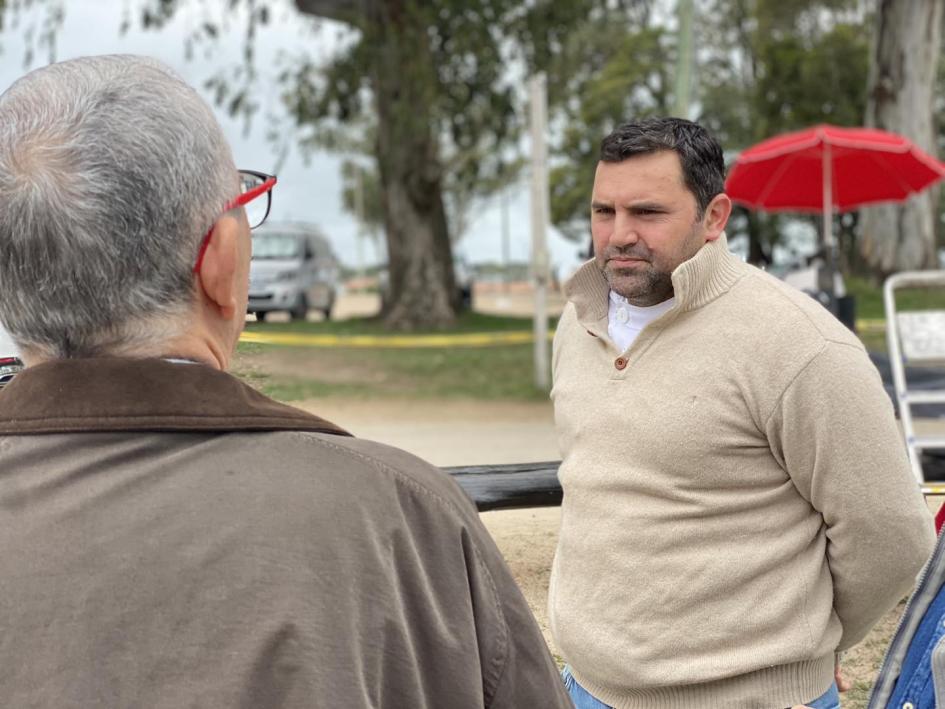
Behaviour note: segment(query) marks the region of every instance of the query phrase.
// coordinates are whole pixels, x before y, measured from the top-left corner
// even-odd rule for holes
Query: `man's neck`
[[[215,338],[202,336],[197,333],[187,333],[166,343],[152,347],[132,348],[112,352],[104,353],[108,356],[136,359],[153,357],[165,359],[186,360],[204,364],[218,370],[224,371],[229,367],[230,356]],[[43,357],[24,349],[20,357],[28,368],[56,358]]]
[[[199,337],[188,333],[162,347],[157,357],[190,360],[204,364],[219,370],[224,371],[229,367],[230,356],[214,338]]]

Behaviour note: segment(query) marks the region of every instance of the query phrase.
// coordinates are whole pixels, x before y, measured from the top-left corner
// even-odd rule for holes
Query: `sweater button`
[[[627,359],[623,357],[619,357],[615,360],[614,365],[617,370],[624,370],[627,365]]]

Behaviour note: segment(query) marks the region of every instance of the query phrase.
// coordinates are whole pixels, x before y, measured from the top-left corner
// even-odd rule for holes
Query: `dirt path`
[[[458,401],[395,401],[385,400],[361,401],[327,399],[300,402],[295,405],[329,420],[359,436],[399,447],[440,466],[534,462],[560,459],[554,431],[553,411],[550,402],[533,403]]]

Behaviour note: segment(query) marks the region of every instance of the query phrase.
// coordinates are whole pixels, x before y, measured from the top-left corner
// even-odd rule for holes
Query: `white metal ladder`
[[[922,467],[922,451],[945,449],[945,435],[921,436],[916,434],[911,407],[918,404],[945,403],[945,390],[910,390],[906,381],[905,364],[924,364],[945,362],[945,310],[896,311],[895,294],[896,289],[921,287],[945,289],[945,270],[932,271],[902,272],[889,277],[884,284],[884,299],[888,350],[899,413],[912,470],[925,494],[945,494],[945,483],[926,483]]]

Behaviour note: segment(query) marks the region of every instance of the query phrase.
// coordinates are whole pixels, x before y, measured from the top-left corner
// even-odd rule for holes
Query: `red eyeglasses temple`
[[[225,212],[240,206],[243,206],[257,197],[272,189],[277,181],[277,177],[272,176],[260,185],[238,196],[230,202],[225,205],[222,211]]]
[[[223,213],[241,206],[244,206],[257,197],[267,192],[273,188],[277,182],[277,177],[272,176],[260,185],[248,191],[241,194],[226,204],[222,210]],[[212,226],[205,235],[201,243],[193,270],[194,273],[199,273],[205,253],[209,245],[210,238],[213,231],[213,226]]]

